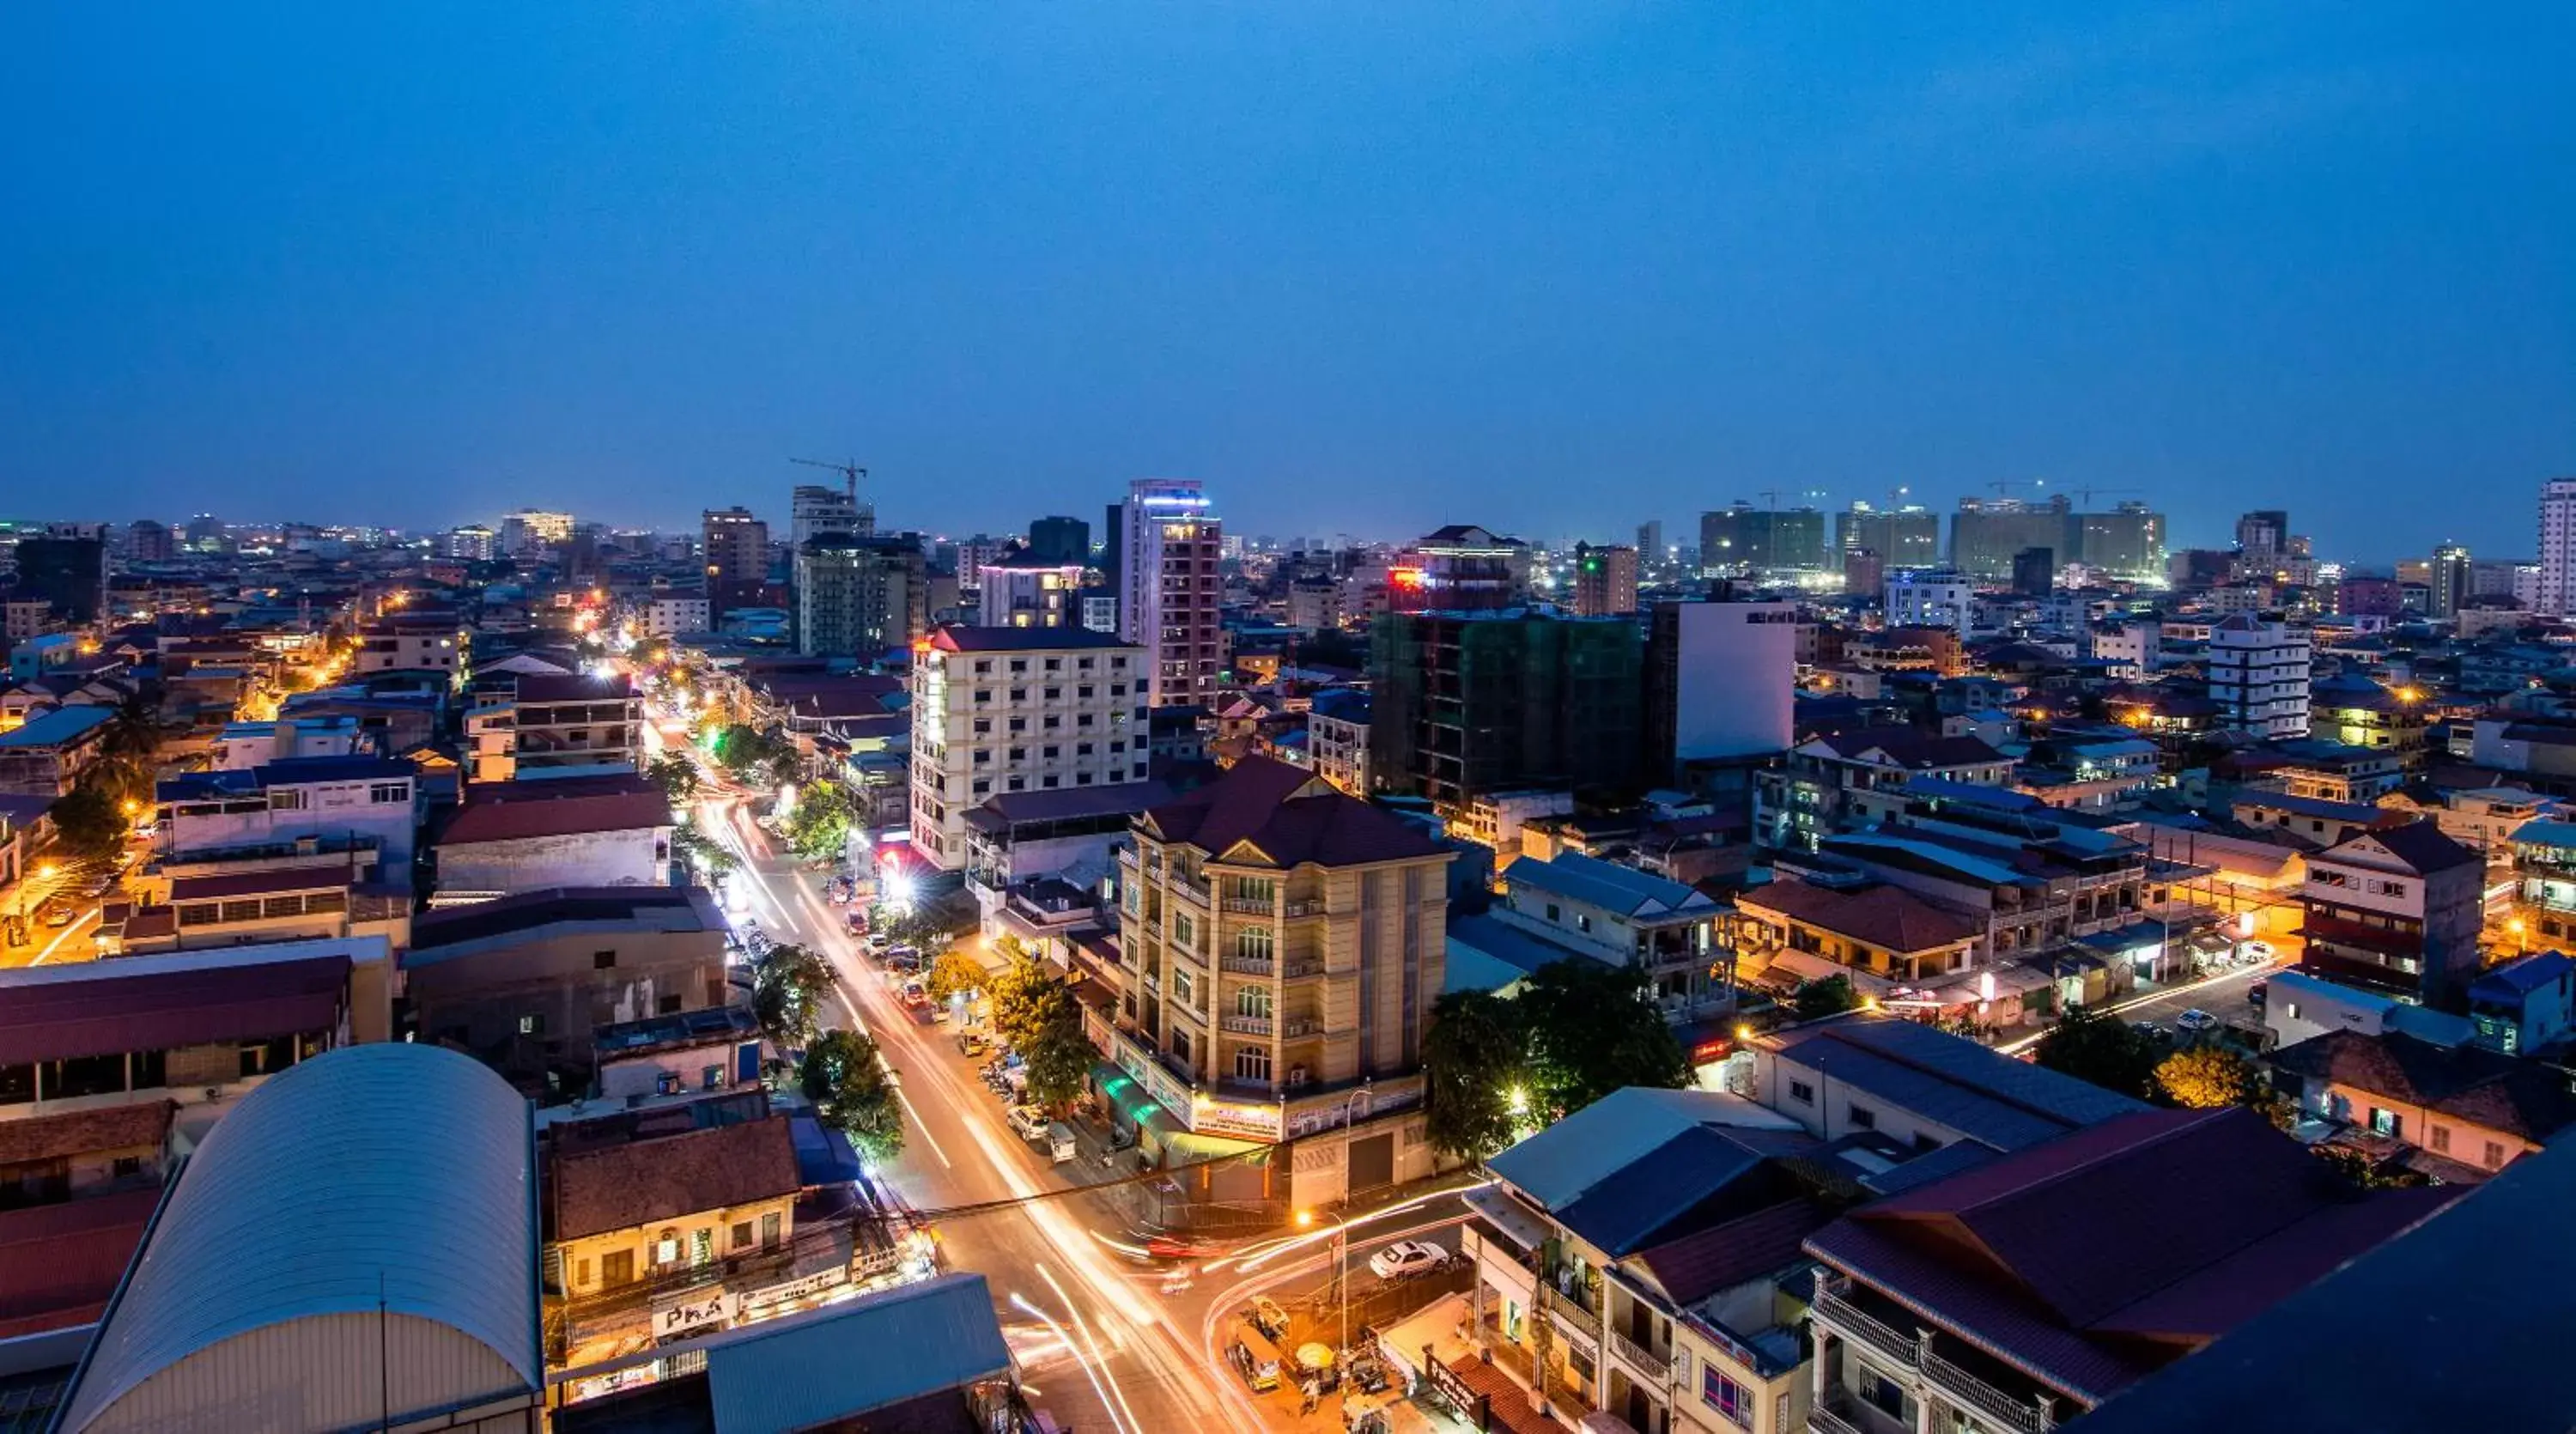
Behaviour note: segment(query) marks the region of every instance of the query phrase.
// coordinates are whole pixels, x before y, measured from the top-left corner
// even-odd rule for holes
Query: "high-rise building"
[[[1756,508],[1741,501],[1725,509],[1703,513],[1701,520],[1701,568],[1705,576],[1747,576],[1757,578],[1789,578],[1828,571],[1825,514],[1809,506],[1785,510]]]
[[[2442,544],[2433,550],[2428,577],[2428,615],[2436,619],[2454,619],[2471,595],[2471,555],[2466,547],[2456,544]]]
[[[797,649],[801,654],[874,658],[914,640],[927,629],[929,602],[924,557],[916,535],[866,536],[823,533],[797,548],[795,558]]]
[[[1139,479],[1133,481],[1118,522],[1124,547],[1120,565],[1120,636],[1147,649],[1149,703],[1158,706],[1207,703],[1214,699],[1222,660],[1219,620],[1222,592],[1218,563],[1223,531],[1198,480]]]
[[[1844,555],[1861,548],[1874,551],[1885,568],[1933,567],[1941,563],[1940,515],[1917,504],[1890,509],[1878,509],[1857,501],[1847,509],[1835,514],[1835,549]],[[1853,591],[1874,591],[1878,584],[1874,582]]]
[[[2395,618],[2404,613],[2403,587],[2395,577],[2383,575],[2347,574],[2341,578],[2336,587],[2334,610],[2339,616]]]
[[[797,485],[791,495],[791,540],[799,548],[810,538],[829,534],[868,536],[873,534],[875,525],[873,509],[860,503],[853,486]]]
[[[1496,609],[1516,605],[1527,596],[1531,556],[1529,545],[1475,525],[1448,525],[1426,535],[1397,557],[1389,570],[1389,604],[1399,611],[1467,611]]]
[[[1373,767],[1388,790],[1427,797],[1446,811],[1455,813],[1480,796],[1522,787],[1635,789],[1640,775],[1642,649],[1636,624],[1620,618],[1584,619],[1523,611],[1388,613],[1375,618],[1370,649]]]
[[[1882,556],[1875,548],[1858,547],[1843,550],[1844,592],[1851,594],[1868,594],[1881,592],[1887,568]]]
[[[132,562],[161,562],[171,560],[176,554],[176,539],[167,526],[155,520],[141,519],[129,524],[125,536],[125,557]]]
[[[2576,477],[2547,480],[2543,487],[2539,515],[2540,575],[2535,610],[2555,617],[2576,614]]]
[[[2311,723],[2311,642],[2307,631],[2250,613],[2235,613],[2213,626],[2206,651],[2208,697],[2219,709],[2219,723],[2269,740],[2308,736]]]
[[[15,551],[17,575],[12,595],[20,600],[43,599],[58,619],[79,625],[97,620],[106,606],[105,542],[99,537],[25,536],[18,540]]]
[[[2265,563],[2287,552],[2291,537],[2288,513],[2284,510],[2254,510],[2240,516],[2234,529],[2235,545],[2240,554],[2260,555],[2258,561]]]
[[[1579,617],[1614,616],[1635,613],[1638,608],[1638,551],[1630,547],[1597,547],[1578,542],[1575,553],[1571,610]]]
[[[2046,598],[2054,592],[2057,553],[2046,547],[2030,547],[2015,555],[2012,573],[2013,592],[2018,596]]]
[[[1794,603],[1659,602],[1650,609],[1644,664],[1645,702],[1643,725],[1651,783],[1679,783],[1696,790],[1694,768],[1775,754],[1794,746],[1793,707],[1796,683],[1797,613]]]
[[[568,541],[573,534],[574,520],[572,514],[528,508],[504,516],[500,537],[502,549],[513,556],[523,556],[537,552],[546,547]]]
[[[967,861],[966,816],[990,796],[1113,785],[1146,779],[1150,738],[1141,685],[1146,656],[1140,646],[1076,627],[1028,628],[946,626],[915,643],[911,677],[911,841],[916,854],[943,870],[961,870]]]
[[[1952,518],[1950,565],[1971,579],[1992,582],[2009,581],[2015,556],[2031,547],[2044,547],[2058,553],[2076,554],[2080,535],[2070,499],[2060,494],[2041,504],[2011,498],[1962,500]]]
[[[228,528],[223,521],[209,514],[199,514],[191,518],[183,529],[184,544],[192,550],[204,552],[221,551],[228,543]]]
[[[2165,517],[2136,502],[2123,502],[2107,513],[2080,513],[2073,516],[2075,548],[2058,550],[2058,564],[2079,563],[2092,572],[2128,579],[2152,578],[2163,573],[2166,564]]]
[[[498,552],[498,537],[491,528],[477,524],[459,527],[451,530],[443,537],[441,545],[445,556],[470,561],[491,561]]]
[[[709,596],[718,615],[731,604],[735,593],[764,584],[768,573],[768,531],[766,523],[739,505],[721,510],[705,510],[702,515],[702,549]]]
[[[1105,505],[1101,544],[1096,565],[1114,587],[1120,586],[1126,548],[1124,529],[1125,506],[1122,501]]]
[[[1639,525],[1636,536],[1638,550],[1642,561],[1649,570],[1667,560],[1668,554],[1664,542],[1664,529],[1662,520],[1649,520]]]
[[[1030,524],[1025,555],[1033,561],[1046,564],[1086,566],[1091,562],[1089,525],[1080,519],[1067,516],[1041,517]]]

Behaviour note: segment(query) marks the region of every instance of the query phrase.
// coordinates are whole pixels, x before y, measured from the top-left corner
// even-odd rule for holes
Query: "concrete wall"
[[[547,837],[464,843],[443,843],[435,849],[438,891],[511,894],[562,887],[664,886],[668,884],[671,826]]]

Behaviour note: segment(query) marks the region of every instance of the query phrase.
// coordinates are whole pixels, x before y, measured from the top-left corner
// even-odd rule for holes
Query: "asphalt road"
[[[775,937],[822,952],[841,976],[833,1025],[855,1026],[875,1037],[901,1081],[908,1120],[905,1152],[880,1176],[909,1206],[927,1212],[1008,1200],[1026,1203],[936,1221],[944,1267],[987,1275],[1002,1323],[1039,1405],[1075,1429],[1135,1434],[1237,1428],[1257,1419],[1238,1384],[1198,1354],[1205,1294],[1197,1288],[1166,1296],[1162,1266],[1121,1256],[1108,1242],[1129,1243],[1130,1233],[1104,1197],[1073,1189],[1033,1145],[1006,1129],[1002,1108],[955,1049],[948,1026],[916,1024],[847,937],[841,911],[822,900],[813,877],[781,859],[741,803],[719,794],[702,805],[699,824],[740,859],[746,913]]]

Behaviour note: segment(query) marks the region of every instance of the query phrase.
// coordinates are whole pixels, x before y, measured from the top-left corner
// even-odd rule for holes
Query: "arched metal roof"
[[[528,1107],[507,1083],[469,1057],[429,1046],[387,1042],[345,1048],[295,1065],[262,1085],[225,1116],[182,1170],[79,1374],[61,1429],[84,1430],[142,1383],[236,1337],[291,1322],[385,1312],[459,1330],[529,1388],[543,1387],[534,1268],[536,1249]]]

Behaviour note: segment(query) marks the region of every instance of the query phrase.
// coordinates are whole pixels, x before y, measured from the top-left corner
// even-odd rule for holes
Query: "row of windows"
[[[1029,777],[1015,775],[1006,778],[1003,790],[1011,793],[1029,790]],[[971,792],[977,796],[990,795],[994,787],[990,778],[978,777],[971,782]],[[1066,785],[1059,774],[1046,774],[1037,779],[1039,789],[1057,789]],[[1074,773],[1071,786],[1094,785],[1095,777],[1091,771]],[[915,809],[929,811],[935,820],[944,820],[944,809],[932,804],[927,807],[917,800]],[[1140,762],[1130,768],[1130,780],[1144,780],[1148,770],[1147,764]],[[1114,782],[1120,779],[1118,769],[1113,767],[1107,774],[1107,779]]]
[[[987,736],[993,733],[992,718],[973,718],[972,735]],[[1042,730],[1062,730],[1062,715],[1049,713],[1042,717]],[[1028,731],[1028,720],[1024,716],[1007,719],[1007,730],[1013,734]],[[1075,725],[1079,730],[1094,727],[1095,714],[1088,712],[1077,713]],[[1124,718],[1122,714],[1113,714],[1113,720]]]
[[[975,676],[991,675],[995,669],[995,659],[977,659],[972,666]],[[1013,658],[1008,660],[1008,673],[1023,674],[1030,670],[1028,658]],[[1113,655],[1108,660],[1108,670],[1121,673],[1127,669],[1128,659],[1123,655]],[[1064,670],[1064,658],[1049,657],[1042,660],[1044,672],[1059,672]],[[1088,656],[1076,658],[1074,670],[1082,672],[1094,671],[1096,658]]]

